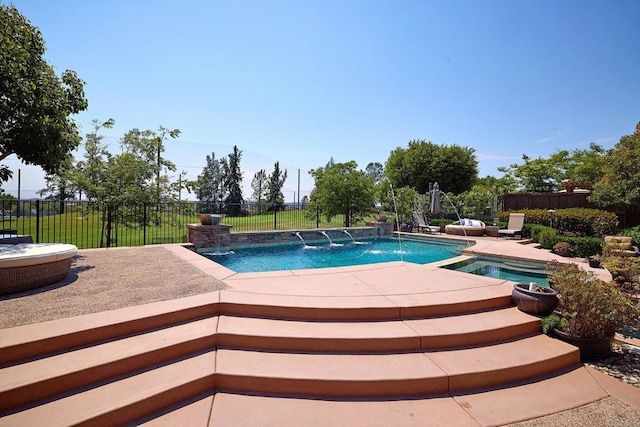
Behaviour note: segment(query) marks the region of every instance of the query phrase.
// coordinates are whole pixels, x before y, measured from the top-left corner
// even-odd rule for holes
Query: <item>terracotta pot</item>
[[[554,289],[537,286],[537,290],[529,290],[529,284],[518,283],[513,286],[512,297],[515,303],[520,310],[526,313],[540,316],[544,316],[552,313],[558,303],[558,298],[557,293]]]
[[[555,335],[562,340],[579,348],[581,360],[585,361],[607,357],[611,354],[612,350],[611,348],[613,337],[605,338],[601,338],[589,337],[591,338],[576,337],[554,328]]]

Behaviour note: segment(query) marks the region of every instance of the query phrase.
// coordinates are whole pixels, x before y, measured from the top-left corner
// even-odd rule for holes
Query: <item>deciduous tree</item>
[[[41,166],[47,174],[56,174],[69,160],[70,153],[77,148],[81,141],[77,124],[70,116],[88,108],[83,90],[84,84],[74,71],[66,70],[60,77],[56,75],[53,67],[44,60],[45,44],[39,29],[34,26],[12,6],[0,5],[0,89],[0,161],[14,154],[25,163]],[[6,165],[0,165],[0,182],[8,180],[13,174]]]
[[[473,148],[463,147],[457,145],[445,146],[437,145],[431,142],[420,140],[409,141],[408,148],[399,147],[392,151],[385,165],[385,173],[396,188],[408,186],[423,194],[428,192],[430,182],[438,182],[442,190],[456,194],[470,189],[477,177],[478,171],[477,162]]]
[[[607,154],[604,166],[604,176],[594,186],[590,200],[602,207],[615,206],[623,208],[640,205],[640,162],[640,121],[633,134],[623,136],[611,151]]]
[[[311,203],[323,207],[323,213],[329,222],[334,215],[344,214],[344,225],[348,227],[355,220],[365,214],[374,202],[374,188],[372,180],[365,176],[364,172],[357,169],[357,163],[353,161],[342,163],[336,163],[332,160],[326,167],[313,170],[309,172],[315,179],[315,188],[311,196]]]

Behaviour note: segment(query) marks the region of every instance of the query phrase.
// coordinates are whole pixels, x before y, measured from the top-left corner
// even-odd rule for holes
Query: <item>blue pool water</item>
[[[326,244],[304,248],[302,244],[294,245],[255,248],[235,250],[233,254],[223,255],[203,254],[214,261],[236,272],[256,272],[307,269],[359,265],[402,260],[413,263],[424,264],[439,261],[460,255],[462,249],[467,245],[456,243],[441,243],[409,240],[403,239],[400,245],[397,239],[388,238],[364,241],[359,244],[345,243],[341,246],[333,246]]]
[[[549,287],[548,277],[545,264],[529,262],[514,261],[510,261],[485,257],[478,257],[471,260],[460,262],[443,267],[445,268],[504,280],[508,280],[519,283],[527,283],[534,282],[539,285]]]

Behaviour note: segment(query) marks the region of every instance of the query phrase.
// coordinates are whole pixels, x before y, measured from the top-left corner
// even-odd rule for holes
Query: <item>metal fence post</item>
[[[275,203],[272,204],[274,215],[274,230],[277,230],[277,207]]]
[[[146,245],[146,241],[147,223],[147,204],[145,203],[143,203],[143,245]]]
[[[36,200],[36,243],[40,243],[39,239],[40,229],[40,200]]]
[[[316,206],[316,228],[319,228],[320,216],[320,207],[318,206]]]

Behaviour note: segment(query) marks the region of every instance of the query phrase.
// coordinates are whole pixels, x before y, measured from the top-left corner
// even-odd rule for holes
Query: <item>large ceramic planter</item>
[[[537,286],[533,286],[534,290],[530,290],[530,284],[517,283],[514,286],[512,293],[512,297],[515,303],[520,310],[526,313],[540,316],[544,316],[552,313],[558,303],[558,298],[557,293],[554,289]]]
[[[576,337],[554,328],[555,335],[562,340],[579,348],[581,360],[584,361],[602,358],[609,356],[612,351],[612,345],[613,337],[607,338],[588,338]]]

